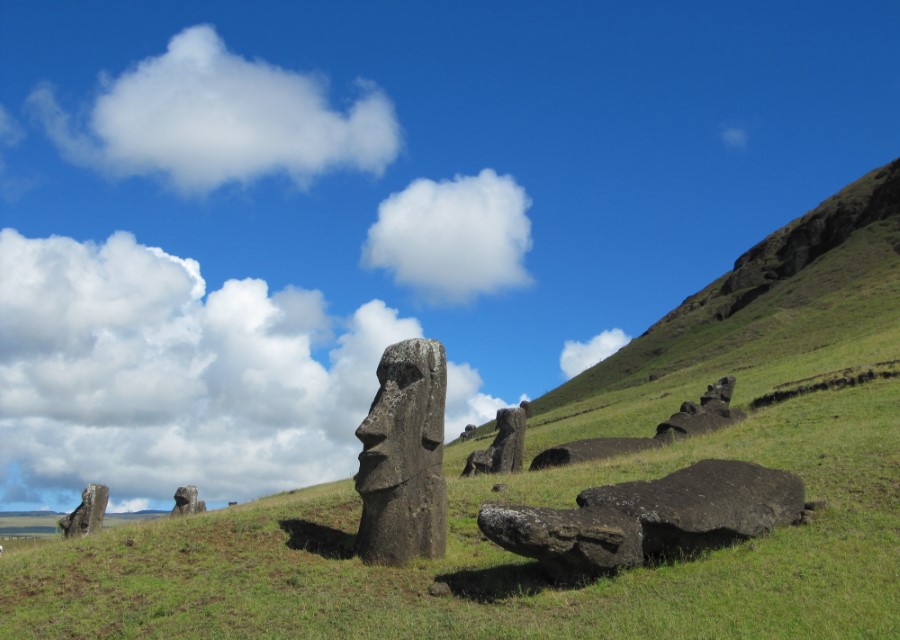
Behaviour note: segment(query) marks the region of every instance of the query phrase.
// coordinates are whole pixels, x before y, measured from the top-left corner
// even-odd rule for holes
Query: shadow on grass
[[[292,519],[279,521],[280,528],[291,536],[286,545],[291,549],[308,551],[329,559],[348,559],[354,555],[354,547],[356,536],[337,529],[304,520]]]
[[[549,582],[539,562],[520,565],[507,565],[478,570],[463,570],[453,573],[438,575],[435,580],[446,583],[454,596],[479,602],[490,603],[508,598],[535,595],[550,587],[559,588]]]

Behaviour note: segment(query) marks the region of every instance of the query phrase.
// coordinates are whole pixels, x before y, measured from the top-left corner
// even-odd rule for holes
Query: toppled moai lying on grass
[[[579,509],[557,509],[520,506],[484,505],[478,514],[478,526],[489,539],[513,553],[537,559],[555,582],[573,583],[663,559],[690,557],[704,550],[719,548],[768,533],[776,527],[801,522],[805,509],[803,481],[793,473],[736,460],[705,460],[656,480],[630,482],[584,490],[577,498]]]
[[[612,457],[659,447],[687,437],[717,430],[742,420],[746,417],[743,411],[729,407],[737,380],[732,376],[727,376],[710,385],[700,399],[700,405],[690,401],[682,403],[680,410],[658,426],[654,438],[626,438],[622,437],[586,439],[559,445],[543,451],[534,458],[530,466],[531,471]]]

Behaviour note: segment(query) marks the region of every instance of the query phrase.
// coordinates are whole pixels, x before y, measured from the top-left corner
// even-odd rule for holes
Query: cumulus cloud
[[[189,27],[172,38],[165,53],[145,59],[116,78],[105,79],[84,123],[76,122],[58,105],[53,87],[44,83],[34,90],[26,102],[67,161],[117,177],[160,175],[182,193],[206,193],[230,182],[248,183],[264,175],[285,174],[303,189],[318,175],[343,167],[380,175],[399,153],[401,133],[390,99],[372,81],[358,81],[359,98],[343,113],[328,106],[327,85],[321,76],[294,72],[257,60],[250,61],[230,51],[211,25]]]
[[[612,355],[630,342],[631,338],[620,329],[615,328],[610,330],[601,332],[586,343],[575,341],[565,341],[563,350],[560,357],[560,367],[568,380],[585,370]]]
[[[724,126],[720,128],[720,139],[725,146],[732,149],[746,149],[749,139],[749,135],[745,128],[730,126]]]
[[[484,169],[478,176],[457,176],[451,181],[436,182],[428,179],[417,179],[402,192],[393,194],[379,205],[377,222],[370,228],[362,253],[362,265],[372,268],[382,268],[393,272],[396,282],[411,286],[429,302],[439,304],[454,304],[468,301],[479,295],[494,293],[504,289],[528,285],[532,280],[522,263],[532,245],[530,220],[525,213],[532,203],[524,189],[510,176],[499,176],[492,169]]]
[[[116,508],[135,511],[152,503],[167,505],[177,485],[196,484],[207,502],[243,501],[280,491],[352,475],[361,446],[353,433],[367,412],[378,386],[375,370],[384,348],[395,341],[424,335],[420,324],[375,299],[362,305],[345,321],[328,316],[323,292],[290,287],[274,293],[259,279],[231,280],[207,295],[199,263],[139,244],[131,234],[117,233],[98,245],[60,237],[29,239],[8,228],[0,232],[0,437],[0,467],[7,471],[0,493],[70,508],[87,482],[108,483]],[[481,378],[471,365],[448,363],[447,438],[455,437],[458,424],[490,420],[503,401],[480,393]],[[315,360],[310,346],[316,341],[331,347],[326,364]]]

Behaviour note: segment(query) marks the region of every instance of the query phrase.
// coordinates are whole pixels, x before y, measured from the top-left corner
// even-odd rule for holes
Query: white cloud
[[[359,97],[343,114],[328,107],[326,82],[318,75],[297,73],[258,60],[250,61],[229,51],[212,26],[202,25],[186,29],[172,38],[165,53],[144,60],[116,78],[101,82],[101,92],[92,106],[86,127],[74,122],[58,104],[52,87],[46,84],[37,87],[27,102],[67,161],[117,177],[160,175],[182,193],[206,193],[230,182],[248,183],[264,175],[285,174],[304,189],[315,176],[343,167],[380,175],[400,150],[400,130],[391,101],[376,85],[367,81],[358,82]]]
[[[353,432],[365,416],[377,390],[376,367],[385,347],[402,339],[423,336],[422,326],[376,299],[362,305],[340,325],[327,312],[323,293],[291,288],[272,294],[262,279],[231,280],[204,298],[205,285],[197,262],[138,244],[130,234],[117,233],[101,244],[80,243],[68,238],[29,239],[7,228],[0,235],[0,468],[17,470],[0,483],[2,496],[30,495],[30,502],[52,503],[62,491],[75,502],[56,505],[71,511],[87,482],[107,483],[119,509],[135,509],[152,501],[166,505],[179,485],[196,484],[207,502],[244,501],[279,491],[349,476],[356,471],[360,445]],[[466,421],[482,422],[492,417],[504,401],[480,393],[481,378],[469,365],[448,362],[447,438],[455,437]],[[314,339],[333,345],[327,365],[314,360],[310,349]]]
[[[440,304],[453,304],[467,301],[479,295],[494,293],[503,289],[528,285],[532,281],[523,264],[525,254],[532,247],[530,219],[525,214],[531,203],[524,189],[510,176],[498,176],[492,169],[485,169],[477,176],[458,176],[452,181],[435,182],[427,179],[417,179],[402,192],[393,194],[379,205],[378,220],[369,230],[362,256],[363,266],[391,270],[397,282],[411,286],[429,302]]]
[[[445,427],[445,437],[448,441],[457,438],[468,424],[480,425],[495,418],[498,409],[509,406],[504,400],[479,392],[482,385],[482,380],[478,371],[467,364],[457,364],[450,362],[448,366],[448,387],[445,411],[446,416]]]
[[[615,328],[610,330],[601,332],[586,343],[575,341],[565,341],[563,350],[560,357],[560,367],[568,380],[585,370],[612,355],[630,342],[631,338],[620,329]]]
[[[0,197],[9,202],[17,200],[26,192],[35,186],[36,182],[34,179],[11,175],[7,171],[5,157],[0,152]],[[25,130],[13,116],[0,103],[0,151],[15,147],[25,136]]]
[[[14,117],[10,115],[3,105],[0,105],[0,145],[7,147],[11,147],[16,145],[23,139],[25,134],[24,130]]]
[[[149,501],[146,499],[141,498],[117,501],[111,497],[107,506],[107,513],[125,513],[142,511],[150,508]]]
[[[746,149],[748,144],[749,136],[748,132],[744,128],[732,126],[723,126],[720,130],[720,139],[726,147],[734,149]]]

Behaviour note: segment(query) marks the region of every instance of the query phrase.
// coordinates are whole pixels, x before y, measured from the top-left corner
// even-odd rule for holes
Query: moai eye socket
[[[383,367],[379,367],[377,373],[379,381],[383,386],[389,380],[394,381],[398,388],[402,389],[424,378],[424,375],[418,367],[411,363],[393,363]]]

